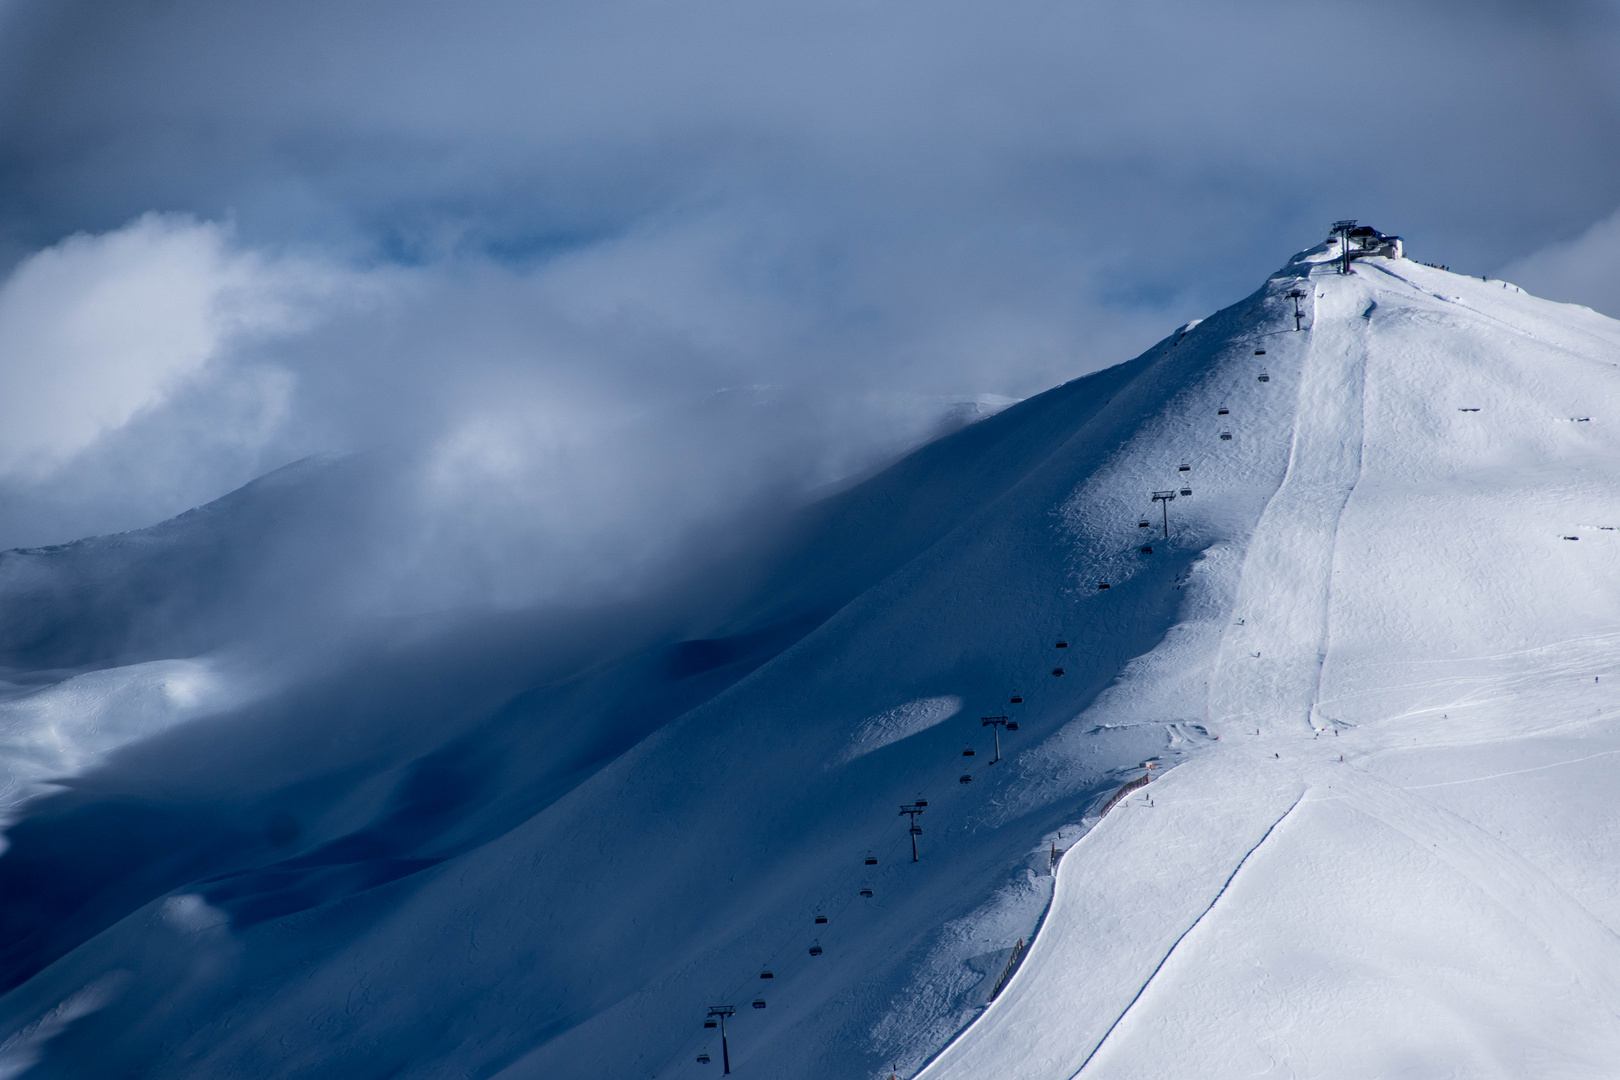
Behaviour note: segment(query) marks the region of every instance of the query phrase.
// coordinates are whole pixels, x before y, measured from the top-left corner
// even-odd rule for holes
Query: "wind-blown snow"
[[[383,636],[303,677],[109,752],[64,790],[22,806],[0,865],[3,1037],[44,1076],[717,1076],[718,1033],[701,1027],[709,1006],[734,1005],[729,1052],[737,1076],[827,1078],[922,1074],[932,1080],[1130,1076],[1601,1076],[1620,1051],[1620,810],[1613,799],[1618,498],[1614,476],[1620,323],[1406,261],[1365,260],[1340,277],[1319,248],[1299,256],[1250,298],[1168,337],[1139,359],[1029,399],[940,440],[792,523],[776,548],[649,605],[556,621],[514,616]],[[1101,803],[1152,759],[1157,779],[1098,820]],[[918,862],[898,808],[923,797]],[[1016,718],[996,764],[985,716]],[[994,1002],[1014,942],[1035,943]],[[72,713],[73,679],[35,695]],[[1306,328],[1296,333],[1288,289],[1305,287]],[[1164,536],[1152,491],[1177,491]],[[109,987],[91,1011],[70,1006],[89,987]]]
[[[221,679],[213,663],[203,660],[162,660],[77,675],[34,692],[0,702],[0,815],[8,815],[20,804],[49,787],[51,781],[81,773],[118,748],[188,720],[239,703],[240,685]]]

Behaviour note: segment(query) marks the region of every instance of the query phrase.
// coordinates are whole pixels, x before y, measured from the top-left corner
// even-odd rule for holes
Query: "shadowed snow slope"
[[[723,1048],[704,1014],[724,1004],[735,1075],[823,1080],[917,1073],[938,1080],[1112,1076],[1598,1076],[1620,1052],[1620,885],[1611,769],[1620,757],[1607,663],[1620,632],[1613,427],[1620,326],[1598,315],[1403,261],[1368,260],[1340,277],[1318,249],[1298,257],[1254,295],[1123,365],[1055,389],[945,438],[796,519],[771,548],[624,610],[513,615],[392,631],[269,679],[262,647],[186,656],[148,644],[120,668],[29,674],[30,657],[72,656],[73,624],[76,575],[119,584],[121,572],[84,555],[30,568],[0,627],[18,673],[0,749],[14,784],[61,784],[19,807],[0,866],[1,1077],[675,1077],[719,1074]],[[1099,822],[1099,805],[1150,757],[1165,771]],[[995,1002],[985,1004],[1019,937],[1035,943]],[[1306,328],[1296,333],[1289,289],[1305,289]],[[998,762],[987,717],[1010,717]],[[918,838],[898,808],[924,798]],[[28,596],[46,615],[10,614]]]

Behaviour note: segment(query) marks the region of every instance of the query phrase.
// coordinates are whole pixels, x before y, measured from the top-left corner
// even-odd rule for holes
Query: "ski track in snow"
[[[1075,1074],[1079,1075],[1107,1042],[1109,1037],[1151,986],[1154,979],[1169,961],[1183,941],[1194,932],[1229,889],[1233,881],[1254,854],[1298,805],[1297,799],[1272,825],[1254,846],[1242,858],[1207,906],[1173,944],[1156,966],[1120,1015],[1103,1033],[1097,1044],[1081,1063]]]
[[[1428,784],[1406,785],[1404,790],[1413,791],[1475,783],[1538,772],[1613,756],[1620,755],[1620,750],[1610,750],[1524,769],[1510,770],[1456,780],[1451,780]]]
[[[1620,522],[1611,408],[1620,398],[1620,323],[1406,261],[1367,260],[1341,277],[1318,248],[1299,256],[1254,295],[1169,337],[1137,360],[1006,408],[835,501],[827,532],[783,565],[780,584],[710,638],[678,643],[667,684],[714,677],[714,687],[609,748],[576,745],[586,721],[649,711],[673,692],[653,678],[613,699],[625,667],[575,687],[560,678],[433,742],[442,712],[400,732],[402,766],[367,776],[271,845],[131,890],[116,913],[0,999],[0,1069],[54,1076],[717,1076],[721,1049],[703,1013],[729,1003],[733,1074],[781,1080],[906,1076],[938,1080],[1134,1080],[1139,1077],[1611,1077],[1620,1049],[1620,809],[1616,788],[1620,558],[1602,521]],[[23,801],[178,722],[240,703],[200,659],[100,671],[0,703],[10,806]],[[522,811],[479,834],[446,813],[500,766],[512,768]],[[286,783],[315,784],[380,754],[333,713],[319,718],[327,763]],[[1100,821],[1095,810],[1150,757],[1165,768]],[[918,863],[897,805],[927,795]],[[1029,951],[994,1002],[985,1001],[1017,938]],[[1017,717],[995,764],[983,716]],[[1305,330],[1295,332],[1289,288],[1307,291]],[[236,768],[258,767],[251,737]]]
[[[1223,735],[1217,749],[1150,786],[1155,805],[1113,815],[1062,861],[1052,911],[1012,987],[920,1074],[928,1080],[1170,1076],[1609,1077],[1620,1046],[1620,891],[1614,883],[1616,811],[1603,761],[1620,755],[1615,699],[1592,677],[1613,672],[1616,568],[1612,554],[1558,549],[1597,502],[1612,514],[1617,494],[1605,475],[1582,477],[1585,447],[1533,427],[1547,397],[1601,422],[1601,405],[1615,401],[1616,324],[1588,314],[1583,334],[1547,332],[1565,310],[1515,293],[1510,313],[1486,313],[1488,325],[1432,323],[1422,277],[1453,278],[1403,264],[1399,273],[1361,265],[1355,278],[1312,276],[1317,296],[1309,356],[1302,363],[1289,472],[1257,525],[1210,681],[1210,722]],[[1191,813],[1254,821],[1256,797],[1286,775],[1305,787],[1283,830],[1245,853],[1177,824],[1182,848],[1163,835],[1166,819]],[[1158,878],[1213,897],[1167,951],[1131,924],[1148,908],[1161,928],[1181,919]],[[1478,403],[1510,424],[1487,431],[1463,428],[1444,413]],[[1108,1000],[1129,984],[1141,988],[1123,1010]],[[1588,753],[1557,753],[1557,747],[1595,744]],[[1582,766],[1585,784],[1557,783]],[[1118,1017],[1099,1036],[1096,1016]]]

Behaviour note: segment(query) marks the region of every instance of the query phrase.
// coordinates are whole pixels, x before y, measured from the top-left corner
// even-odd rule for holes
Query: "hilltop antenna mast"
[[[1341,237],[1340,274],[1351,274],[1350,236],[1350,230],[1354,228],[1357,223],[1357,219],[1344,219],[1334,222],[1332,228],[1332,233]]]
[[[1168,523],[1167,512],[1168,502],[1172,501],[1177,497],[1177,493],[1174,489],[1165,491],[1156,491],[1152,493],[1152,500],[1162,503],[1164,537],[1168,540]]]
[[[717,1017],[721,1035],[723,1058],[723,1075],[730,1075],[729,1052],[726,1031],[726,1019],[735,1015],[734,1007],[727,1005],[710,1007],[705,1027],[713,1026]]]
[[[1300,330],[1303,314],[1300,304],[1300,302],[1307,294],[1299,288],[1295,288],[1290,290],[1287,296],[1294,301],[1294,316],[1296,323],[1296,332]]]
[[[911,841],[913,857],[913,862],[918,862],[917,837],[921,835],[922,831],[916,820],[917,816],[924,812],[927,805],[925,801],[919,800],[911,804],[905,804],[900,807],[900,815],[909,815],[911,824],[909,830]]]

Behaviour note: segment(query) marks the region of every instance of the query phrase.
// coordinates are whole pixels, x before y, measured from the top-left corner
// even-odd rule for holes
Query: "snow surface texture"
[[[1306,257],[1293,268],[1314,286],[1312,329],[1267,348],[1273,383],[1297,401],[1289,467],[1247,547],[1222,638],[1197,664],[1209,679],[1208,711],[1220,748],[1177,769],[1088,834],[1062,864],[1053,909],[1025,964],[988,1012],[923,1073],[930,1080],[975,1077],[1612,1077],[1620,1049],[1620,820],[1612,772],[1620,762],[1615,661],[1620,510],[1612,465],[1620,442],[1605,409],[1620,393],[1620,325],[1582,309],[1536,301],[1499,282],[1469,280],[1406,262],[1363,261],[1344,278]]]
[[[74,676],[40,690],[0,703],[0,815],[5,815],[51,786],[52,780],[84,771],[105,753],[195,716],[218,709],[220,681],[208,664],[193,659],[150,662]]]
[[[131,539],[8,556],[10,680],[4,763],[20,800],[0,868],[0,1077],[662,1077],[719,1075],[721,1046],[704,1013],[724,1003],[735,1075],[779,1078],[1164,1076],[1608,1076],[1620,1054],[1620,811],[1612,797],[1616,570],[1615,436],[1604,410],[1620,388],[1620,323],[1404,261],[1366,260],[1342,278],[1319,249],[1299,256],[1249,299],[1179,332],[1134,361],[1049,391],[943,439],[802,517],[768,554],[671,604],[555,627],[521,619],[409,634],[255,682],[251,651],[184,659],[230,615],[191,583],[160,632],[130,641],[138,617],[85,604],[75,582],[125,583],[144,604],[253,515],[254,488]],[[1164,774],[1097,822],[1097,808],[1150,757]],[[926,797],[917,863],[898,806]],[[1016,940],[1035,943],[998,998],[986,1003]],[[996,764],[986,715],[1015,718]],[[1288,289],[1306,288],[1307,328],[1296,333]],[[1153,490],[1176,491],[1165,539]],[[53,768],[66,790],[34,796]],[[107,554],[141,549],[137,569]]]

